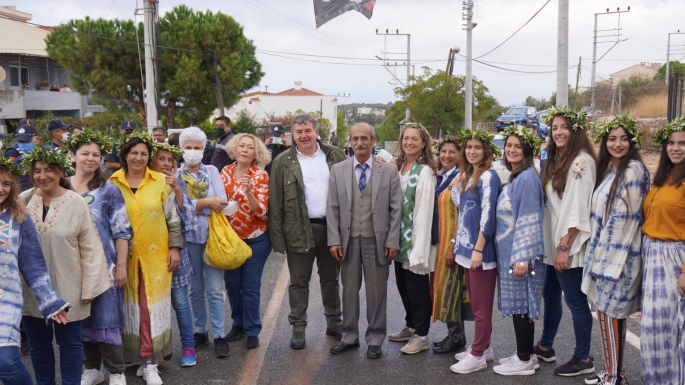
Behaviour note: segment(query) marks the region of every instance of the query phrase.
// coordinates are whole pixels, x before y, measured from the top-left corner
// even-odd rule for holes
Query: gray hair
[[[375,130],[374,126],[366,122],[362,122],[364,121],[354,124],[351,128],[350,131],[351,133],[352,128],[356,127],[357,126],[365,126],[370,130],[371,138],[375,138]]]
[[[202,144],[203,150],[206,144],[207,140],[206,135],[204,131],[197,127],[188,127],[183,130],[180,134],[179,139],[179,144],[182,149],[184,144],[189,141],[198,141]]]
[[[317,124],[316,120],[311,114],[307,113],[303,113],[296,116],[295,117],[292,122],[293,127],[296,124],[306,124],[307,122],[311,122],[313,126],[314,130],[315,129],[317,128]]]

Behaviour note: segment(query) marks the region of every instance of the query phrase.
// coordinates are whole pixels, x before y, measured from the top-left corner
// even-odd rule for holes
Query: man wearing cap
[[[60,120],[56,119],[49,122],[48,127],[49,134],[52,142],[48,147],[59,152],[68,139],[69,132],[68,130],[73,126],[70,124],[66,124]]]
[[[121,168],[121,160],[118,154],[119,149],[115,143],[110,153],[104,157],[104,161],[106,170],[114,172]],[[126,121],[122,122],[121,126],[120,133],[124,135],[129,135],[133,134],[136,126],[134,121]]]
[[[39,143],[40,139],[34,127],[27,124],[23,124],[18,126],[15,132],[16,143],[5,151],[5,156],[11,159],[20,169],[23,155],[27,153],[33,149],[35,145]],[[29,190],[32,186],[30,179],[28,175],[22,175],[19,179],[21,191]]]
[[[221,116],[216,119],[216,130],[219,141],[217,144],[210,163],[220,171],[226,166],[235,162],[236,161],[230,158],[225,150],[225,146],[235,135],[231,129],[231,122],[229,118],[225,116]]]
[[[282,125],[277,125],[272,128],[271,133],[272,137],[267,139],[265,143],[271,154],[271,162],[265,166],[265,170],[269,176],[271,172],[271,166],[273,161],[276,157],[290,148],[291,147],[284,142],[285,133]]]

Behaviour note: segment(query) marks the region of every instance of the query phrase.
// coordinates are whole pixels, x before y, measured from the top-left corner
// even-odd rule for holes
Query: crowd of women
[[[503,163],[512,174],[502,182],[492,166],[494,155],[502,156],[491,134],[470,128],[434,142],[421,124],[407,124],[401,131],[396,159],[404,199],[401,244],[394,271],[406,313],[406,327],[387,339],[408,342],[401,350],[409,355],[426,349],[430,320],[447,322],[448,335],[432,347],[435,353],[458,352],[451,370],[462,375],[486,369],[495,356],[490,344],[495,294],[500,312],[512,318],[517,351],[492,369],[501,375],[533,375],[540,362],[556,362],[554,342],[562,320],[562,295],[571,313],[576,344],[571,359],[553,370],[559,376],[591,375],[596,370],[590,352],[593,317],[590,309],[596,309],[605,369],[585,379],[587,384],[627,384],[623,363],[628,315],[641,310],[642,375],[646,384],[681,384],[685,383],[685,121],[680,117],[655,133],[653,143],[662,150],[659,165],[653,180],[640,158],[641,135],[634,120],[624,114],[596,126],[591,136],[600,148],[596,155],[584,114],[567,108],[552,108],[546,118],[551,128],[547,162],[540,174],[533,163],[544,141],[520,125],[504,129]],[[181,341],[181,366],[195,366],[197,349],[209,344],[209,322],[217,358],[229,356],[229,344],[246,336],[246,349],[259,347],[261,276],[272,248],[268,229],[269,178],[263,167],[271,161],[268,149],[255,135],[237,134],[225,147],[234,162],[222,170],[200,163],[207,139],[203,131],[190,126],[179,137],[179,148],[155,142],[147,133],[134,133],[118,143],[122,168],[106,179],[99,167],[103,155],[112,151],[112,139],[90,129],[69,137],[63,152],[37,147],[23,156],[22,169],[30,178],[34,187],[19,194],[18,167],[8,159],[0,158],[0,261],[3,273],[0,282],[0,378],[5,384],[32,384],[31,376],[19,357],[20,320],[28,337],[32,364],[38,384],[54,384],[56,375],[53,336],[58,344],[62,384],[96,384],[105,381],[102,366],[109,372],[109,384],[125,384],[125,364],[140,363],[137,373],[150,385],[161,384],[157,363],[171,358],[171,308],[176,315]],[[252,249],[252,257],[236,270],[221,271],[207,264],[204,257],[212,215],[227,215],[232,229]],[[224,287],[230,303],[232,326],[224,333]],[[475,320],[473,342],[467,350],[463,321]],[[542,321],[542,337],[535,343],[535,323]]]

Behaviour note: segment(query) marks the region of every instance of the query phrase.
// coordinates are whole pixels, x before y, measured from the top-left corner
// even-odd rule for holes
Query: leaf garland
[[[467,141],[472,139],[481,141],[486,144],[491,148],[494,155],[501,157],[501,151],[499,147],[493,143],[494,135],[490,133],[473,128],[474,129],[470,129],[464,128],[459,134],[459,139],[460,147],[464,147]]]
[[[628,134],[632,136],[631,142],[635,143],[637,149],[641,149],[641,137],[646,132],[642,131],[639,131],[637,125],[637,121],[629,117],[627,113],[616,115],[613,120],[606,120],[602,123],[596,126],[590,126],[595,129],[591,135],[593,140],[596,144],[600,144],[603,139],[610,131],[622,126]]]
[[[156,154],[159,151],[167,151],[171,152],[175,160],[177,160],[181,159],[184,153],[180,148],[164,143],[160,143],[156,142],[154,144]]]
[[[537,135],[534,131],[530,130],[525,127],[521,125],[516,125],[514,126],[509,126],[504,129],[501,134],[505,139],[505,144],[507,136],[514,136],[518,137],[521,142],[526,144],[530,146],[533,150],[533,155],[538,155],[540,152],[542,143],[545,141]]]
[[[452,142],[459,146],[459,139],[458,137],[448,133],[435,142],[435,146],[436,150],[439,150],[441,146],[445,143]]]
[[[82,132],[75,135],[70,135],[66,143],[64,144],[63,149],[70,152],[74,152],[78,145],[81,143],[89,144],[95,142],[100,148],[101,154],[109,154],[113,147],[113,143],[112,139],[98,131],[90,129],[86,129]]]
[[[670,136],[673,132],[681,131],[685,131],[685,117],[677,117],[679,118],[674,118],[671,122],[665,121],[665,126],[656,131],[653,137],[652,143],[654,148],[660,149],[664,141],[668,140]]]
[[[43,162],[52,165],[57,165],[61,167],[66,171],[73,171],[71,158],[68,154],[48,148],[40,147],[34,147],[28,154],[24,154],[22,158],[22,167],[21,171],[25,175],[29,174],[30,167],[34,166],[38,162]]]
[[[558,107],[554,106],[549,108],[549,112],[543,117],[543,119],[547,125],[551,127],[554,119],[556,116],[561,115],[571,120],[572,125],[571,129],[575,131],[579,129],[587,131],[590,128],[586,124],[587,113],[583,111],[577,111],[572,109],[567,106],[560,106]]]
[[[0,157],[0,170],[4,170],[16,177],[20,177],[21,173],[16,163],[15,163],[9,158],[2,156],[4,157]]]
[[[150,134],[146,131],[137,131],[130,135],[126,135],[122,134],[119,138],[119,144],[120,142],[122,147],[128,142],[135,138],[140,140],[150,148],[150,160],[154,157],[156,150],[155,144],[157,143]]]

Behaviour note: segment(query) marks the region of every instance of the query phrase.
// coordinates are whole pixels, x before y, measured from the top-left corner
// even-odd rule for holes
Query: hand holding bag
[[[229,224],[227,218],[221,213],[212,212],[208,217],[209,233],[204,256],[204,262],[208,265],[221,270],[233,270],[243,265],[246,260],[252,256],[252,250],[236,233]]]

